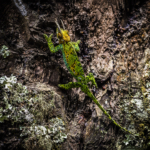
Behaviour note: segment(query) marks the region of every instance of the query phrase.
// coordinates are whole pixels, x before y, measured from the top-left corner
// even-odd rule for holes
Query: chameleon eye
[[[61,33],[58,33],[58,37],[62,37]]]

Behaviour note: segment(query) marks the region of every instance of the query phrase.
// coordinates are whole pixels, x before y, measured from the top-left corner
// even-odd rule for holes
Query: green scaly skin
[[[67,90],[73,88],[81,88],[81,90],[91,98],[95,103],[103,112],[112,122],[122,130],[131,134],[131,132],[121,126],[114,120],[112,118],[107,112],[100,104],[98,101],[89,89],[87,83],[91,81],[93,86],[94,84],[97,89],[97,84],[94,77],[92,73],[89,73],[85,78],[84,73],[84,72],[78,57],[76,51],[79,52],[80,50],[78,45],[80,42],[81,41],[73,42],[65,42],[62,44],[60,44],[57,46],[55,48],[51,40],[52,36],[52,34],[48,37],[45,33],[44,36],[48,44],[48,46],[51,52],[54,53],[58,51],[59,50],[61,50],[63,55],[63,59],[65,63],[66,66],[70,72],[73,77],[76,78],[77,82],[70,82],[67,84],[60,84],[58,85],[59,87]]]

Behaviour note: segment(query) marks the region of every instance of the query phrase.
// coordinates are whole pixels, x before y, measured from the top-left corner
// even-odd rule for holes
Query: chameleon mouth
[[[70,37],[62,38],[65,40],[63,41],[69,42],[70,41]]]
[[[65,27],[63,21],[61,19],[62,28],[63,26],[63,31],[61,29],[58,23],[57,19],[55,19],[55,22],[58,28],[59,32],[58,34],[58,38],[59,38],[65,41],[65,42],[69,42],[70,41],[70,37],[68,35],[67,37],[62,35],[65,35],[63,33],[65,32],[63,32],[65,29]],[[67,30],[67,32],[68,32],[68,31]]]
[[[62,38],[62,34],[60,33],[58,33],[58,37],[61,38]]]

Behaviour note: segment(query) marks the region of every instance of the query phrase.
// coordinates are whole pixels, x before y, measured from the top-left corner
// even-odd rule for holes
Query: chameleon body
[[[84,72],[80,62],[78,56],[76,52],[79,52],[80,50],[78,44],[80,43],[79,39],[77,42],[72,42],[70,41],[70,37],[67,30],[60,28],[58,23],[56,20],[56,24],[58,28],[57,31],[57,36],[59,40],[59,45],[55,47],[54,46],[51,40],[52,36],[52,34],[48,37],[45,33],[44,36],[48,44],[48,46],[51,52],[54,53],[58,51],[59,50],[61,50],[63,55],[63,59],[65,63],[66,66],[71,74],[77,81],[78,82],[70,82],[67,84],[60,84],[58,85],[59,87],[67,90],[73,88],[81,88],[81,90],[91,98],[95,103],[103,112],[112,122],[122,130],[126,132],[131,133],[131,132],[121,126],[114,120],[112,118],[107,112],[100,104],[90,90],[87,84],[88,82],[92,82],[92,85],[96,85],[95,86],[97,89],[97,84],[94,77],[92,73],[90,73],[86,76],[85,77]],[[59,28],[59,33],[58,31]],[[64,28],[64,25],[63,26]]]

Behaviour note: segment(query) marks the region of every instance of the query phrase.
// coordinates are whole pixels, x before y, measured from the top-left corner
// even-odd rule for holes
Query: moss
[[[145,125],[142,123],[140,123],[138,128],[139,136],[145,139],[144,133]]]
[[[7,46],[3,45],[0,51],[0,53],[4,59],[5,58],[8,57],[10,55],[10,51],[9,51]]]
[[[47,150],[51,150],[52,148],[57,146],[61,144],[60,143],[64,142],[64,141],[67,137],[67,135],[65,133],[65,127],[63,122],[62,119],[58,118],[51,118],[47,123],[47,124],[42,125],[38,125],[34,124],[28,128],[26,127],[23,129],[22,136],[27,136],[28,134],[28,138],[25,139],[24,144],[26,149],[35,149],[35,148]],[[36,145],[34,144],[35,142],[36,144]]]
[[[24,147],[31,150],[36,148],[46,150],[51,150],[52,148],[55,144],[60,145],[67,137],[66,132],[65,125],[62,119],[60,118],[51,118],[53,112],[55,107],[54,103],[55,101],[54,96],[55,98],[54,92],[48,91],[50,92],[47,92],[51,98],[51,100],[44,97],[43,93],[39,93],[35,91],[28,91],[27,87],[19,83],[17,83],[17,79],[15,76],[11,75],[11,77],[8,77],[4,76],[0,78],[0,85],[3,90],[3,94],[2,92],[3,98],[1,102],[0,100],[0,123],[5,123],[6,120],[10,121],[13,124],[17,125],[18,129],[19,127],[21,131],[20,137],[26,137],[24,141]]]
[[[142,123],[138,125],[140,126],[139,127],[143,129],[144,129],[144,124]]]
[[[143,105],[145,109],[147,108],[148,98],[147,99],[147,94],[148,94],[146,89],[145,86],[146,86],[145,81],[141,80],[141,90],[143,98]]]

